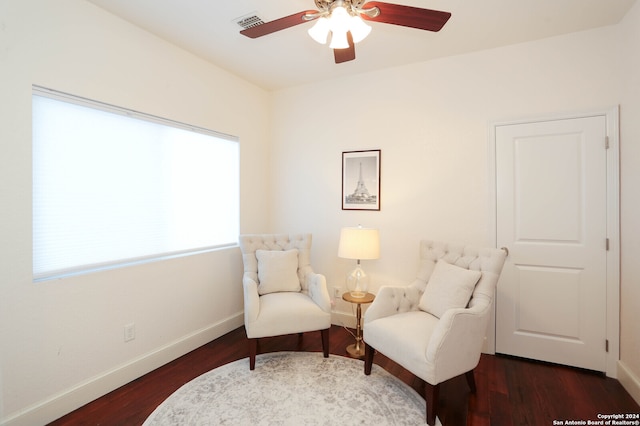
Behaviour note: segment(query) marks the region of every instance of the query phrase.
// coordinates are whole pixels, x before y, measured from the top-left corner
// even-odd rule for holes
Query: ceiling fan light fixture
[[[347,37],[347,31],[341,32],[343,31],[336,31],[332,30],[332,34],[330,48],[333,49],[345,49],[349,48],[349,43]]]
[[[355,12],[349,13],[343,2],[333,4],[328,17],[322,16],[316,20],[316,23],[308,31],[309,36],[317,42],[326,45],[329,33],[332,33],[330,47],[332,49],[346,49],[350,47],[347,35],[350,31],[353,39],[353,43],[358,43],[368,36],[371,31],[371,27],[365,23],[359,15]]]
[[[332,9],[330,17],[331,30],[334,34],[336,33],[345,33],[350,30],[351,22],[351,17],[347,11],[343,6],[337,6]]]
[[[365,23],[361,17],[356,15],[351,17],[350,22],[350,31],[352,35],[354,44],[364,40],[368,36],[371,31],[371,27]]]
[[[321,44],[326,44],[330,30],[330,23],[328,19],[323,17],[317,19],[316,23],[308,31],[308,33],[312,39]]]

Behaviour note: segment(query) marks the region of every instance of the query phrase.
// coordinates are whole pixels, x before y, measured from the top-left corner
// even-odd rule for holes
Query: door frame
[[[606,338],[608,342],[608,351],[606,355],[606,375],[613,378],[617,378],[617,365],[620,354],[620,218],[619,147],[619,105],[607,108],[571,113],[562,113],[517,119],[494,121],[490,122],[488,138],[488,158],[489,206],[488,241],[495,247],[497,243],[497,198],[496,187],[497,183],[496,168],[496,128],[505,125],[521,124],[598,116],[604,116],[606,120],[606,133],[608,137],[609,147],[606,151],[607,183],[607,210],[606,217],[607,236],[609,240],[609,249],[606,253],[606,292],[607,296],[606,307]],[[495,302],[488,331],[485,352],[495,355],[496,341],[496,322],[495,317],[496,305]]]

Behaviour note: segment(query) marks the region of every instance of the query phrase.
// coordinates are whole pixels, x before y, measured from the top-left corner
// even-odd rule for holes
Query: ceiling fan
[[[257,38],[307,22],[316,20],[316,24],[308,30],[309,35],[315,40],[322,44],[326,44],[331,34],[331,42],[330,46],[333,50],[336,64],[355,60],[355,44],[364,39],[372,29],[363,20],[409,27],[424,30],[436,32],[441,29],[451,16],[452,13],[376,1],[356,0],[314,0],[318,10],[307,10],[242,30],[240,33],[251,38]]]

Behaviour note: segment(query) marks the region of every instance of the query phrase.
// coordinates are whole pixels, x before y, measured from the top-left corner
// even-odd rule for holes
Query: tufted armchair
[[[324,357],[329,356],[329,331],[331,324],[331,311],[330,300],[324,276],[313,272],[310,262],[311,234],[289,235],[254,234],[252,235],[241,235],[239,240],[244,266],[243,284],[244,296],[244,322],[249,343],[250,369],[254,370],[258,338],[320,330]]]
[[[476,393],[473,370],[478,364],[490,317],[497,282],[507,254],[502,250],[493,248],[480,248],[453,245],[441,242],[422,241],[420,245],[420,267],[415,281],[406,287],[382,287],[364,316],[365,374],[370,375],[375,350],[380,352],[420,378],[425,381],[426,419],[429,425],[435,425],[437,412],[439,384],[454,377],[465,374],[471,391]]]

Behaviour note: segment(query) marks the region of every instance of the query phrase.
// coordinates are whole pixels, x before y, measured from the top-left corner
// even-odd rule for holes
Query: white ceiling
[[[374,22],[369,23],[373,29],[368,38],[356,45],[356,61],[335,65],[332,50],[313,41],[305,32],[314,24],[307,23],[256,39],[251,39],[241,35],[235,19],[255,12],[265,22],[298,12],[315,8],[314,0],[86,0],[104,9],[266,89],[276,89],[437,58],[539,39],[618,23],[636,0],[389,0],[386,2],[451,12],[452,17],[440,32],[436,33]]]

